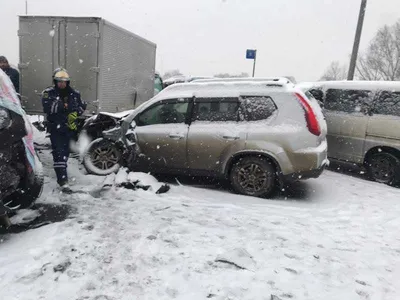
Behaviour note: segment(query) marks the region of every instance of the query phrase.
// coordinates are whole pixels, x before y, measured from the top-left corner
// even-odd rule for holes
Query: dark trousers
[[[52,146],[52,152],[55,172],[57,177],[57,182],[60,184],[68,182],[67,165],[68,160],[70,152],[70,143],[71,137],[68,132],[56,132],[50,134],[50,138]]]

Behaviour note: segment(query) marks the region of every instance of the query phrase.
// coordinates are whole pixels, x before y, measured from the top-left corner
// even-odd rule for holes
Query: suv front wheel
[[[250,196],[259,197],[267,197],[273,192],[276,186],[276,177],[274,165],[266,159],[261,157],[255,157],[251,156],[242,158],[237,162],[233,166],[230,173],[230,181],[232,186],[237,193]]]

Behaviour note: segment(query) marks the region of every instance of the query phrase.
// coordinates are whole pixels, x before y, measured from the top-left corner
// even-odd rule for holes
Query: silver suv
[[[140,155],[136,155],[134,163],[130,165],[132,169],[148,172],[193,175],[203,175],[229,179],[235,191],[242,194],[260,197],[269,196],[279,181],[317,178],[327,164],[326,124],[317,101],[309,94],[307,95],[286,80],[274,81],[253,81],[205,82],[178,84],[172,85],[147,102],[135,109],[123,122],[124,136],[134,141],[140,150]],[[101,174],[116,171],[118,165],[107,166],[108,170],[104,170],[100,162],[98,173],[93,162],[99,160],[94,156],[86,155],[88,172]],[[96,153],[96,141],[93,142],[88,153]],[[104,143],[100,143],[104,153],[117,153],[112,151],[104,150]],[[114,147],[114,143],[109,143],[109,147]]]

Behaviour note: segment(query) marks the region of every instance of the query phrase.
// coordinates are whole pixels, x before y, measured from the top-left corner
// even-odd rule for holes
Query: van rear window
[[[365,111],[369,106],[372,101],[372,92],[368,90],[352,90],[332,89],[328,89],[326,93],[325,105],[325,109],[333,111],[343,112],[350,113],[355,113]]]
[[[378,114],[387,115],[400,116],[400,92],[384,91],[382,91],[379,96],[377,100],[374,104],[373,113]]]
[[[277,108],[274,102],[271,97],[265,96],[243,96],[240,100],[241,104],[241,108],[240,119],[243,119],[247,121],[253,121],[266,120],[271,117]]]

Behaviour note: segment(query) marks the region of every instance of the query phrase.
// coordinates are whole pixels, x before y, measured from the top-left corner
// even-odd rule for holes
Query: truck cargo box
[[[156,44],[149,41],[115,25],[101,18],[87,17],[19,16],[20,57],[21,89],[22,103],[28,114],[42,114],[41,93],[46,87],[52,86],[52,76],[53,70],[59,67],[65,67],[68,71],[71,78],[71,85],[82,93],[82,97],[88,104],[88,113],[96,113],[100,111],[116,112],[131,109],[153,97],[154,87]]]

